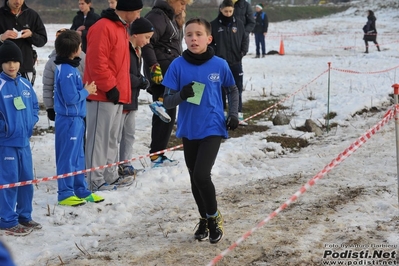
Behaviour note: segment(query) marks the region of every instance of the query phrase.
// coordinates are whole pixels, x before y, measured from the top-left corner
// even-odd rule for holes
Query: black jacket
[[[173,60],[182,54],[181,40],[178,27],[175,20],[174,10],[168,3],[163,0],[156,0],[152,10],[148,12],[145,16],[153,25],[154,29],[154,33],[149,44],[148,44],[142,48],[142,55],[144,63],[144,73],[148,80],[151,80],[150,73],[150,67],[156,63],[159,63],[162,71],[162,74],[165,75],[166,71]]]
[[[23,61],[20,67],[20,72],[32,72],[34,65],[33,52],[32,45],[39,47],[43,47],[47,42],[47,35],[45,27],[39,15],[32,9],[31,9],[24,3],[21,9],[21,13],[17,16],[12,13],[6,2],[3,7],[0,8],[0,34],[1,34],[8,30],[13,30],[14,27],[18,31],[25,29],[30,29],[32,32],[32,37],[10,40],[17,44],[17,46],[22,50]],[[0,45],[2,44],[0,41]]]
[[[90,8],[90,10],[85,19],[83,12],[79,11],[77,13],[73,20],[72,25],[70,29],[76,31],[79,27],[83,25],[85,26],[85,30],[82,31],[82,37],[81,35],[82,41],[82,49],[86,54],[87,46],[87,42],[86,37],[89,29],[99,18],[100,20],[100,15],[99,15],[95,13],[93,8]]]
[[[140,74],[141,66],[141,61],[137,55],[135,51],[135,50],[131,44],[129,44],[130,58],[130,71],[131,89],[132,93],[131,94],[131,103],[129,104],[124,104],[123,106],[123,110],[127,110],[130,111],[134,110],[138,110],[138,99],[140,91],[139,85],[141,85],[142,77],[141,72]]]
[[[260,34],[264,33],[268,31],[268,18],[266,13],[262,11],[258,12],[255,12],[254,17],[256,24],[253,30],[253,33],[257,33]]]
[[[253,31],[253,29],[255,26],[255,21],[253,15],[253,11],[251,5],[245,0],[238,0],[234,5],[234,17],[242,21],[245,27],[245,30],[247,34],[248,34]]]
[[[363,30],[365,34],[364,35],[363,40],[368,41],[376,41],[377,36],[376,23],[376,17],[373,15],[369,15],[367,18],[367,23],[364,25]]]
[[[212,34],[213,39],[210,45],[214,50],[216,55],[223,58],[227,61],[229,65],[234,65],[240,63],[243,56],[248,52],[249,44],[249,38],[245,31],[245,28],[242,22],[234,17],[226,18],[223,14],[219,13],[219,15],[216,19],[211,22]]]

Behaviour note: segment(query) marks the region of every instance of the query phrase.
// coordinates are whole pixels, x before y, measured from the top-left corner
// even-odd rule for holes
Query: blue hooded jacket
[[[25,147],[29,145],[29,139],[32,135],[34,126],[39,120],[38,115],[39,107],[36,94],[32,87],[31,83],[27,79],[23,78],[19,74],[15,79],[2,72],[0,75],[0,146],[17,147]],[[20,97],[25,107],[19,107],[19,111],[15,104],[17,97]]]

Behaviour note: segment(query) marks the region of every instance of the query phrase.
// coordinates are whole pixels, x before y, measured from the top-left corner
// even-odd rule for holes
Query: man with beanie
[[[123,161],[133,159],[133,146],[135,138],[135,120],[136,112],[138,109],[138,98],[141,90],[146,90],[149,85],[149,81],[140,73],[142,65],[141,48],[149,43],[154,31],[153,25],[146,18],[138,18],[130,25],[130,43],[129,47],[130,53],[130,67],[131,89],[131,104],[124,104],[123,108],[121,132],[120,131],[119,161]],[[129,162],[118,165],[118,174],[121,176],[129,176],[134,175],[138,172],[129,161]]]
[[[47,35],[45,27],[39,15],[34,10],[29,8],[25,3],[24,0],[4,0],[4,6],[0,8],[0,46],[6,39],[11,40],[21,49],[23,57],[23,62],[20,67],[20,72],[22,76],[30,81],[33,85],[35,80],[36,72],[34,67],[37,57],[36,51],[32,50],[32,45],[36,47],[43,47],[47,42]]]
[[[255,8],[256,10],[254,17],[256,24],[252,32],[255,36],[256,51],[256,55],[255,58],[260,58],[260,49],[262,53],[262,59],[266,54],[266,50],[265,39],[268,29],[268,18],[265,12],[263,12],[263,5],[261,4],[257,4]]]
[[[29,140],[33,132],[34,125],[37,124],[39,107],[36,95],[30,82],[26,79],[22,77],[18,71],[23,60],[20,48],[13,41],[7,40],[0,47],[0,64],[3,70],[0,74],[0,112],[2,115],[0,119],[0,185],[10,184],[33,180],[33,166],[30,142]],[[7,235],[23,236],[31,233],[33,229],[39,229],[43,226],[32,220],[33,184],[12,188],[0,189],[0,229]]]
[[[140,16],[143,5],[142,0],[119,0],[115,10],[109,9],[103,11],[100,18],[90,29],[87,36],[87,46],[91,48],[87,50],[84,83],[90,83],[94,81],[97,86],[97,94],[88,96],[86,121],[87,129],[85,155],[87,168],[96,167],[114,163],[118,153],[118,137],[121,125],[123,105],[131,102],[131,83],[129,73],[130,66],[128,26]],[[92,191],[103,190],[112,190],[120,186],[132,185],[134,177],[119,177],[115,167],[110,167],[87,173],[88,183]]]
[[[176,22],[176,17],[185,11],[187,5],[192,3],[192,0],[156,0],[152,10],[144,16],[151,22],[154,27],[154,34],[151,39],[149,44],[143,47],[144,72],[146,77],[150,80],[151,84],[148,90],[152,95],[153,101],[150,107],[154,113],[152,119],[152,127],[151,136],[150,153],[154,153],[166,149],[174,124],[176,116],[176,108],[165,110],[162,104],[165,87],[161,83],[166,72],[171,62],[182,54],[182,36],[179,35],[179,28]],[[170,166],[177,165],[178,161],[172,160],[167,157],[163,154],[157,154],[150,157],[152,167]]]

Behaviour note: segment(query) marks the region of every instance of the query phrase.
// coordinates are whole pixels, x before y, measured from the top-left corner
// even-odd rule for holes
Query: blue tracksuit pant
[[[31,220],[33,192],[33,185],[27,185],[23,186],[11,188],[0,189],[0,228],[10,228],[17,225],[20,222],[27,222]],[[0,185],[9,184],[24,181],[33,180],[33,169],[31,149],[29,145],[25,147],[10,147],[0,146]]]
[[[85,169],[85,161],[83,145],[83,141],[85,129],[85,124],[82,117],[70,117],[57,114],[55,122],[55,126],[56,130],[55,135],[56,165],[57,171],[57,175],[64,174]],[[58,201],[61,201],[67,198],[75,195],[80,198],[84,198],[92,194],[87,185],[84,174],[80,174],[74,176],[58,179]]]

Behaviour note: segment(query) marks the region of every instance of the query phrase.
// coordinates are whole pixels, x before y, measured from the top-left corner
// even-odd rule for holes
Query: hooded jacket
[[[69,29],[77,31],[76,30],[81,26],[85,26],[85,30],[82,31],[82,37],[81,35],[82,43],[82,49],[86,54],[87,46],[87,39],[86,41],[88,31],[91,26],[99,19],[100,19],[100,15],[99,15],[95,13],[93,8],[90,8],[90,10],[85,18],[83,13],[82,11],[78,11],[76,16],[74,17],[71,28]]]
[[[87,98],[90,100],[105,102],[110,102],[106,96],[106,92],[116,87],[119,92],[119,103],[130,103],[131,99],[131,85],[129,73],[130,64],[129,47],[129,40],[127,32],[128,25],[122,22],[113,9],[107,9],[102,12],[101,17],[90,29],[87,36],[87,45],[91,48],[87,50],[83,84],[95,81],[97,88],[97,95],[92,94]]]
[[[23,57],[23,61],[19,71],[23,73],[26,72],[33,72],[34,61],[32,45],[39,47],[43,47],[47,42],[47,35],[45,27],[40,17],[34,10],[29,8],[25,3],[22,6],[20,14],[17,16],[13,14],[7,4],[6,0],[4,6],[0,8],[0,34],[1,34],[8,30],[13,30],[14,27],[18,31],[25,29],[30,29],[32,33],[32,36],[28,38],[23,38],[15,39],[11,40],[21,49]],[[1,41],[0,45],[2,45]]]
[[[175,21],[175,16],[173,8],[164,0],[156,0],[156,1],[151,11],[144,16],[153,24],[154,29],[154,33],[151,38],[150,43],[143,47],[142,51],[142,55],[144,62],[144,73],[148,80],[151,80],[150,73],[150,67],[156,63],[159,63],[164,76],[170,64],[175,58],[179,57],[182,53],[181,41],[178,27]]]
[[[253,13],[251,5],[245,0],[238,0],[234,5],[234,17],[242,21],[245,27],[245,30],[247,34],[248,34],[253,31],[253,30],[255,26],[255,20],[253,16]]]
[[[17,147],[25,147],[29,145],[29,139],[32,135],[34,126],[39,120],[38,114],[39,108],[37,97],[29,81],[24,78],[23,79],[19,73],[15,79],[2,72],[0,74],[0,146]],[[20,97],[25,107],[18,110],[17,109],[14,102],[16,97]]]

